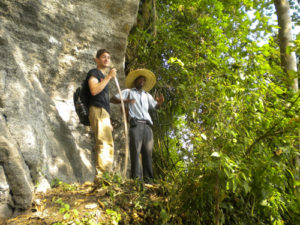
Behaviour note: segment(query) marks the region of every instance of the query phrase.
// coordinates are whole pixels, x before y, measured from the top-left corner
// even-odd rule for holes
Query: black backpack
[[[87,80],[84,80],[80,88],[79,86],[73,94],[73,98],[75,109],[75,110],[79,118],[81,124],[85,125],[86,126],[90,126],[89,118],[88,99],[88,85]]]

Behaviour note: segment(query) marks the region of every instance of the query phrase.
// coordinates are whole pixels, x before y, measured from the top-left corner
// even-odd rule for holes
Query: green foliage
[[[193,1],[177,0],[157,1],[157,36],[153,35],[152,30],[140,27],[134,30],[129,38],[128,53],[135,60],[127,61],[131,68],[145,67],[154,71],[158,78],[158,83],[152,94],[163,93],[165,97],[163,108],[157,113],[153,113],[156,139],[154,161],[156,174],[174,185],[165,187],[170,196],[167,206],[161,209],[161,222],[176,224],[297,224],[299,216],[299,199],[296,195],[297,169],[294,163],[300,152],[295,147],[298,143],[300,96],[289,88],[291,77],[286,75],[280,65],[280,55],[277,38],[271,35],[277,28],[269,22],[273,8],[273,1],[252,1],[246,0],[238,1],[204,0]],[[294,45],[299,46],[299,36]],[[251,10],[253,17],[248,16]],[[299,51],[296,47],[290,50]],[[258,43],[264,38],[264,43]]]
[[[61,214],[63,214],[63,221],[54,223],[54,225],[58,225],[75,224],[82,225],[80,224],[93,225],[97,225],[100,223],[96,223],[94,219],[94,216],[90,213],[86,213],[86,215],[84,216],[79,216],[79,213],[77,209],[71,209],[69,204],[64,202],[61,198],[57,198],[59,199],[53,199],[54,202],[60,205],[59,212]],[[117,224],[114,216],[112,216],[112,224]],[[71,190],[67,190],[65,191],[69,191]],[[107,213],[110,215],[112,214]]]
[[[60,186],[63,182],[61,181],[57,178],[56,178],[52,180],[50,185],[52,189],[53,188]]]
[[[55,188],[60,186],[64,189],[62,190],[69,191],[73,191],[77,189],[76,185],[75,184],[71,184],[65,183],[61,181],[57,178],[56,178],[52,180],[50,186],[51,184],[51,188]]]
[[[107,209],[106,212],[111,218],[111,220],[112,224],[113,224],[117,225],[121,219],[121,214],[116,212],[116,211],[109,209]]]

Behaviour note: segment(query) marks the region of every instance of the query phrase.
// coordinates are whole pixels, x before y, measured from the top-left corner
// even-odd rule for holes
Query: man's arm
[[[121,100],[115,96],[114,96],[110,98],[110,102],[114,104],[120,104],[121,102]],[[126,104],[132,104],[136,102],[135,99],[123,99],[123,102]]]
[[[110,80],[110,79],[115,77],[116,75],[116,70],[114,67],[105,78],[100,82],[99,82],[97,78],[93,76],[90,77],[88,81],[90,91],[93,96],[94,96],[100,93],[106,86]]]
[[[121,100],[115,96],[112,96],[110,99],[110,103],[116,104],[120,104],[121,102]]]

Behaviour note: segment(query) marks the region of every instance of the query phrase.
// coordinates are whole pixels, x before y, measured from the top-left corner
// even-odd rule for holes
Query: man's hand
[[[109,73],[108,76],[109,78],[113,78],[116,77],[117,70],[115,69],[117,68],[112,68]]]
[[[164,98],[163,94],[159,94],[161,95],[155,98],[155,100],[156,100],[158,105],[160,105],[164,102]]]

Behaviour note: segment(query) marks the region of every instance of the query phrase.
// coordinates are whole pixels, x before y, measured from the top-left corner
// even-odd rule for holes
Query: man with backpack
[[[152,124],[153,124],[148,110],[158,109],[164,101],[164,97],[162,94],[154,99],[148,92],[153,88],[156,82],[156,77],[150,70],[144,69],[136,69],[138,70],[131,71],[126,78],[125,83],[126,89],[122,91],[122,98],[124,99],[124,103],[128,103],[128,111],[130,119],[130,128],[129,132],[130,140],[131,175],[131,178],[136,179],[143,180],[147,183],[152,183],[153,178],[152,161],[153,141]],[[121,103],[119,93],[110,99],[111,103],[117,104]],[[140,153],[142,156],[142,162],[140,162]]]
[[[96,176],[95,180],[103,175],[104,172],[110,172],[112,168],[114,156],[114,146],[112,134],[112,127],[110,119],[109,91],[109,81],[116,76],[117,69],[111,68],[106,76],[106,72],[109,67],[110,63],[110,54],[106,49],[101,49],[97,51],[95,60],[97,68],[92,69],[88,72],[86,80],[88,86],[87,97],[88,104],[89,110],[89,121],[92,129],[95,134],[96,144]]]

